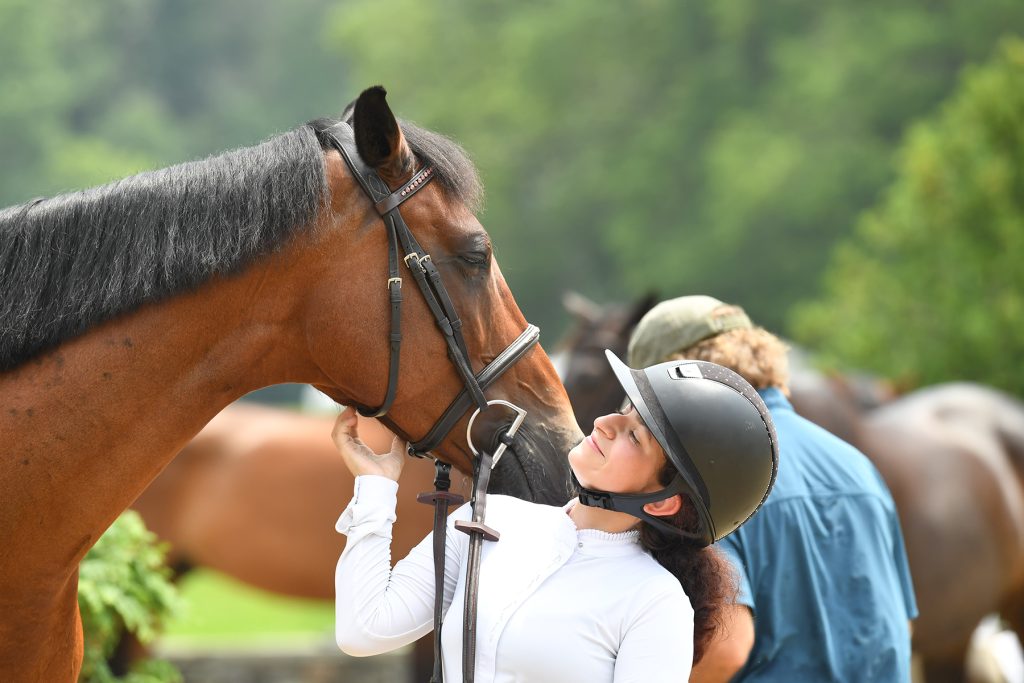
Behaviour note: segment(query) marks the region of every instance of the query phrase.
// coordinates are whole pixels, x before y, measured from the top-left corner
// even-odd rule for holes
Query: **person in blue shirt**
[[[728,367],[750,382],[760,392],[775,422],[780,448],[779,474],[774,488],[757,517],[718,544],[735,566],[739,589],[735,603],[725,616],[724,637],[713,643],[689,680],[704,683],[712,681],[910,681],[910,622],[918,615],[900,526],[893,499],[877,470],[860,451],[795,413],[788,400],[786,347],[777,337],[753,324],[742,309],[706,296],[688,296],[661,302],[643,317],[630,338],[628,365],[641,368],[666,360],[688,359],[710,361]]]

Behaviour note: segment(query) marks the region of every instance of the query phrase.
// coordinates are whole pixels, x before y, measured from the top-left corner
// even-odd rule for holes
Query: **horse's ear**
[[[631,330],[638,324],[645,314],[653,308],[660,298],[658,293],[652,290],[647,292],[646,294],[634,303],[627,319],[627,330]]]
[[[601,307],[597,304],[579,293],[571,290],[566,290],[562,296],[562,303],[567,312],[584,321],[590,323],[595,323],[600,319],[602,312]]]
[[[343,122],[347,123],[351,125],[355,107],[356,100],[349,102],[343,110],[339,120]]]
[[[397,179],[412,169],[413,161],[412,155],[398,124],[386,101],[386,90],[381,86],[374,86],[362,92],[355,102],[352,114],[352,123],[357,149],[363,160],[383,177]]]

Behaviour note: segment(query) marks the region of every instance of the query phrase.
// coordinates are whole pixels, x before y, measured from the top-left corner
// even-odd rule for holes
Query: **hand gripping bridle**
[[[470,536],[467,566],[463,643],[463,681],[473,683],[475,662],[476,601],[483,539],[498,541],[499,534],[485,525],[486,494],[492,469],[513,441],[526,416],[526,411],[506,401],[485,399],[484,390],[529,351],[539,341],[539,328],[529,323],[521,335],[478,373],[474,374],[458,316],[437,269],[430,257],[418,243],[402,217],[398,207],[434,179],[434,168],[426,165],[394,192],[358,154],[351,125],[341,122],[319,130],[321,134],[339,153],[384,222],[388,240],[388,280],[391,314],[389,378],[383,403],[377,409],[357,404],[359,413],[368,417],[383,417],[388,411],[396,397],[402,337],[401,330],[402,279],[399,262],[399,244],[406,255],[401,259],[412,274],[446,341],[449,357],[463,381],[464,387],[424,437],[408,446],[409,455],[427,457],[471,407],[475,406],[467,427],[467,441],[475,458],[471,521],[458,521],[454,526]],[[419,495],[419,501],[435,505],[433,541],[435,572],[434,650],[435,660],[431,683],[441,683],[441,637],[446,525],[449,505],[462,503],[464,498],[448,491],[450,465],[434,457],[436,470],[435,492]],[[495,405],[510,409],[515,416],[505,432],[496,436],[497,446],[493,455],[485,450],[477,451],[471,431],[480,413]]]

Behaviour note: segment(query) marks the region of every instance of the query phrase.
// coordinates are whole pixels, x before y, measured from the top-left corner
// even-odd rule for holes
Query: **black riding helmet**
[[[760,507],[774,484],[778,466],[778,446],[774,425],[765,403],[749,383],[733,371],[711,362],[687,360],[665,362],[640,370],[630,369],[610,351],[605,352],[616,377],[644,423],[658,442],[678,474],[664,490],[647,494],[619,494],[581,488],[580,502],[585,505],[624,512],[640,518],[661,530],[681,535],[703,546],[716,542],[736,529]],[[665,499],[680,493],[692,502],[698,513],[698,529],[690,531],[681,529],[643,511],[644,504]]]

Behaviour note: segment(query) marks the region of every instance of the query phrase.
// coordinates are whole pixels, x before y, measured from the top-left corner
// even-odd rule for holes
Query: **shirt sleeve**
[[[673,577],[671,584],[644,591],[644,598],[637,606],[636,617],[632,619],[622,640],[616,657],[613,683],[676,683],[689,679],[693,650],[693,626],[694,614],[688,598]]]
[[[914,589],[899,519],[894,507],[889,512],[893,543],[893,560],[902,588],[907,619],[912,620],[919,616]]]
[[[389,651],[412,642],[429,632],[433,626],[434,598],[434,573],[432,534],[428,536],[391,569],[391,532],[395,517],[398,483],[382,476],[364,475],[356,478],[353,498],[338,521],[335,529],[349,538],[337,566],[335,578],[336,598],[336,641],[342,651],[355,656],[367,656]],[[468,506],[464,506],[449,517],[446,550],[444,610],[450,605],[458,581],[465,535],[454,531],[452,525],[456,518],[469,519]]]

